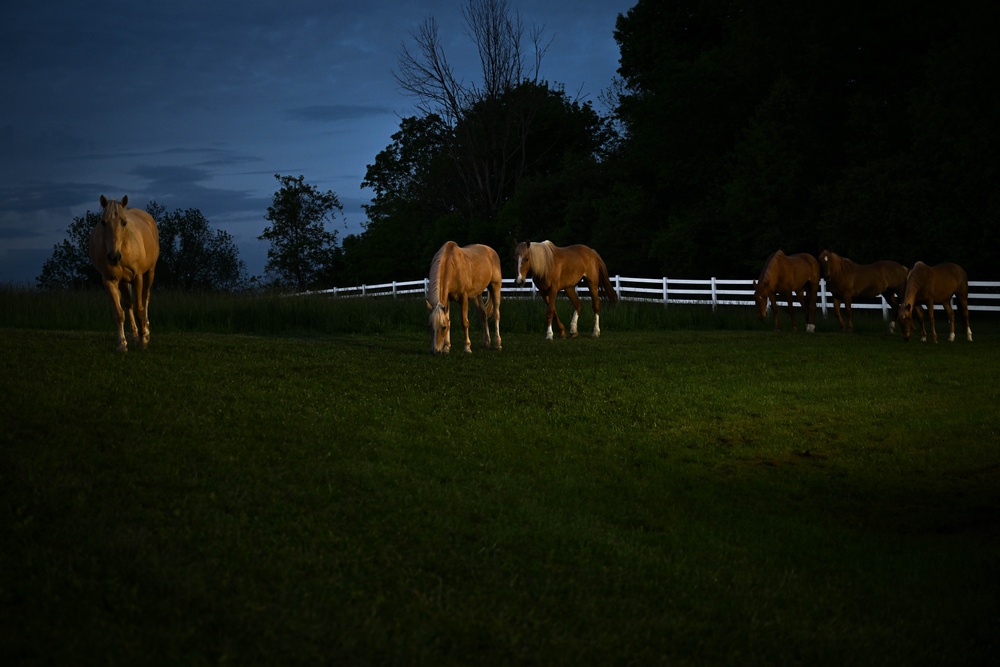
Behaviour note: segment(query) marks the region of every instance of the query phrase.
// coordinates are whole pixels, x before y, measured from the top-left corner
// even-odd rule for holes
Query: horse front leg
[[[934,344],[938,342],[937,338],[935,321],[934,320],[934,302],[928,299],[926,306],[928,313],[927,318],[930,322],[931,330]],[[927,335],[925,321],[922,319],[922,337],[921,342],[927,342]]]
[[[780,332],[781,328],[779,315],[778,292],[773,292],[768,295],[771,303],[771,308],[774,319],[774,325],[773,332]]]
[[[835,295],[833,298],[833,307],[835,315],[838,321],[840,327],[842,331],[847,331],[847,326],[846,328],[845,322],[841,315],[840,301]],[[848,318],[850,318],[850,309],[849,305],[847,308]],[[845,304],[847,303],[845,299]]]
[[[113,309],[113,315],[115,320],[118,336],[118,342],[116,350],[119,352],[127,352],[127,342],[125,337],[124,328],[125,312],[122,307],[121,302],[121,293],[118,281],[112,280],[105,280],[104,285],[106,290],[111,297]]]
[[[547,324],[546,339],[550,341],[554,340],[553,326],[552,325],[554,320],[560,331],[560,336],[565,339],[565,330],[556,312],[556,292],[551,290],[542,295],[546,305],[546,322]]]
[[[847,321],[847,325],[846,332],[850,334],[853,333],[853,322],[852,299],[851,295],[847,295],[844,300]],[[843,329],[843,323],[841,323],[842,327]]]
[[[795,292],[790,290],[787,295],[787,306],[789,315],[791,322],[791,331],[796,332],[797,330],[797,324],[794,316]],[[805,312],[805,300],[800,298],[803,308],[803,312]],[[798,295],[802,296],[801,291]]]
[[[469,334],[468,302],[468,297],[463,295],[460,300],[461,310],[461,317],[464,333],[464,352],[471,354],[471,342]]]

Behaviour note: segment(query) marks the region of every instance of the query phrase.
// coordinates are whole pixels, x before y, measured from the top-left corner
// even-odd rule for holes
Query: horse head
[[[908,341],[911,335],[913,328],[913,312],[914,304],[905,302],[900,304],[898,311],[898,318],[899,325],[902,335],[904,341]]]
[[[822,275],[824,278],[828,278],[832,269],[832,265],[835,261],[836,255],[828,250],[823,250],[818,257],[819,264],[821,268]]]
[[[100,200],[102,211],[100,226],[100,231],[103,248],[107,260],[110,265],[115,266],[121,261],[123,241],[125,237],[125,227],[127,223],[127,207],[128,197],[124,196],[120,203],[116,200],[109,200],[102,194]]]
[[[430,335],[431,347],[432,353],[437,355],[450,353],[450,316],[448,304],[444,305],[438,303],[433,305],[428,301],[426,302],[429,313],[428,327]]]
[[[516,268],[515,285],[520,286],[525,283],[527,276],[531,269],[531,255],[530,251],[531,241],[524,241],[515,245],[514,257],[516,264]]]
[[[756,306],[759,311],[759,318],[762,322],[766,318],[768,301],[768,291],[762,280],[754,280],[754,298]]]

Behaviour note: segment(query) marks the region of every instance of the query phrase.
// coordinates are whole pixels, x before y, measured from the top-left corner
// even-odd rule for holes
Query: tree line
[[[1000,60],[988,3],[958,0],[942,5],[928,0],[804,3],[788,0],[640,0],[617,20],[612,32],[621,52],[616,85],[602,93],[603,113],[543,77],[547,38],[542,29],[528,29],[506,0],[467,0],[462,13],[483,67],[473,83],[456,78],[434,19],[421,25],[402,49],[394,75],[402,91],[414,97],[417,114],[403,119],[388,145],[368,167],[362,186],[372,191],[362,232],[339,239],[323,227],[340,209],[336,196],[287,176],[267,213],[272,225],[261,240],[281,241],[285,223],[325,200],[327,208],[312,224],[297,251],[310,270],[294,270],[281,263],[281,248],[267,254],[274,284],[311,288],[424,276],[433,253],[447,240],[491,244],[505,260],[516,239],[551,240],[558,244],[585,243],[599,250],[613,272],[637,276],[755,276],[773,250],[817,253],[825,247],[863,263],[889,258],[903,263],[952,261],[963,265],[973,279],[996,277],[992,253],[998,248],[1000,95],[990,78]]]

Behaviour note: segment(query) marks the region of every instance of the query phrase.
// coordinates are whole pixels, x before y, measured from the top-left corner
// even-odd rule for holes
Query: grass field
[[[0,544],[0,659],[5,664],[594,664],[777,664],[876,665],[993,664],[1000,642],[1000,389],[1000,323],[973,319],[975,343],[907,344],[883,333],[881,320],[865,317],[852,337],[825,320],[816,335],[771,332],[751,316],[622,305],[602,317],[603,337],[545,343],[538,304],[507,304],[503,351],[430,356],[422,304],[219,300],[164,296],[154,302],[151,348],[117,355],[106,304],[87,296],[0,293]]]

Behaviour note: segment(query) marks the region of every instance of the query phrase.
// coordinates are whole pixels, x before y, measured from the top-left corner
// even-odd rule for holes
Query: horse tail
[[[611,304],[615,304],[618,300],[618,296],[611,282],[607,268],[603,260],[600,260],[599,269],[599,284],[605,295]]]
[[[482,304],[487,316],[487,319],[495,319],[497,306],[496,302],[492,298],[491,292],[487,290],[485,297],[482,297]]]

